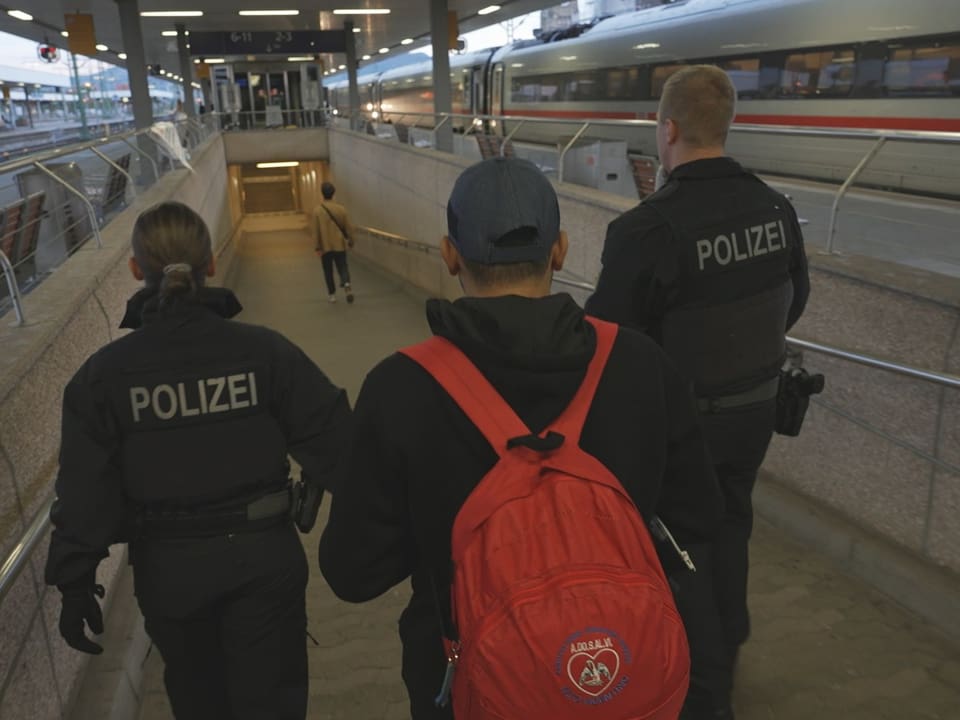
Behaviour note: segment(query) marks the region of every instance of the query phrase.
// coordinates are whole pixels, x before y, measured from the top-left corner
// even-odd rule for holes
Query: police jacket
[[[777,376],[785,355],[784,335],[800,316],[808,299],[809,285],[803,239],[795,211],[787,199],[728,157],[692,161],[674,169],[663,188],[609,224],[602,257],[602,268],[595,292],[585,306],[592,315],[641,329],[656,340],[695,386],[697,396],[708,397],[742,392]]]
[[[226,507],[276,490],[287,482],[287,453],[296,459],[311,482],[331,487],[348,430],[349,408],[344,391],[335,387],[302,351],[276,331],[226,320],[242,309],[231,291],[223,289],[201,289],[195,301],[183,300],[160,312],[155,292],[145,288],[130,300],[122,327],[139,328],[100,349],[84,363],[64,389],[60,462],[51,517],[54,527],[46,570],[48,584],[64,585],[84,576],[106,555],[109,544],[128,539],[130,519],[144,511],[201,513],[209,506]]]
[[[399,623],[403,649],[403,675],[409,690],[414,719],[448,717],[432,706],[445,670],[438,605],[449,614],[450,548],[453,521],[463,502],[497,460],[493,449],[448,395],[423,368],[405,355],[393,354],[367,375],[356,404],[354,441],[343,486],[333,497],[329,521],[320,543],[320,568],[335,593],[345,601],[362,602],[375,597],[412,575],[413,596]],[[621,328],[601,380],[581,438],[581,447],[604,463],[622,483],[643,514],[658,513],[681,543],[707,540],[722,515],[723,503],[705,449],[688,386],[659,348],[641,333]],[[427,302],[427,315],[433,333],[448,339],[464,352],[531,429],[538,434],[565,409],[580,384],[595,347],[595,332],[568,294],[535,299],[512,296]]]

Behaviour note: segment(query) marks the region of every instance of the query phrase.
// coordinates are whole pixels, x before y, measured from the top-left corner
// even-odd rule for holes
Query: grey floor
[[[838,573],[828,562],[759,521],[753,541],[750,598],[754,624],[753,636],[741,654],[735,699],[738,720],[867,720],[960,719],[960,647],[939,637],[936,631],[861,583]],[[398,348],[427,336],[422,296],[356,261],[351,263],[357,302],[328,304],[319,261],[305,232],[279,231],[249,234],[241,245],[230,283],[247,308],[240,319],[274,327],[299,344],[354,400],[365,373],[379,360]],[[408,717],[405,692],[400,677],[400,649],[395,625],[409,593],[405,584],[374,602],[359,606],[339,602],[326,587],[314,561],[323,515],[315,532],[303,539],[313,569],[308,590],[309,629],[320,645],[309,644],[311,689],[309,718],[318,720],[399,719]],[[161,660],[152,652],[147,664],[141,720],[166,720],[172,717],[163,688]]]

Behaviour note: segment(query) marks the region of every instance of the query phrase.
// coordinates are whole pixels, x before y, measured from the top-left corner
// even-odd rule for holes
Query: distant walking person
[[[322,265],[328,293],[329,302],[336,303],[336,287],[334,283],[333,269],[335,264],[348,303],[352,303],[354,299],[352,291],[346,253],[346,247],[353,247],[355,232],[344,206],[332,199],[336,190],[332,183],[324,182],[320,188],[324,199],[314,212],[316,237],[316,249],[321,255]]]

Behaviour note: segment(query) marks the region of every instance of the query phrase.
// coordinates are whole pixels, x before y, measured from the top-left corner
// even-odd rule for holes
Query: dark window
[[[786,56],[780,84],[781,96],[802,98],[823,97],[841,97],[849,95],[853,84],[855,73],[854,49],[840,49],[800,53],[791,53]]]
[[[884,94],[891,96],[941,96],[960,95],[960,44],[937,44],[909,47],[891,47],[888,59],[884,68],[883,81]]]
[[[727,73],[737,91],[737,95],[739,99],[759,97],[760,92],[760,63],[759,58],[731,59],[722,59],[715,64]]]

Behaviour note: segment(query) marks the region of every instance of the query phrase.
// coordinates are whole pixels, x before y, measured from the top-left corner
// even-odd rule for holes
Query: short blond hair
[[[736,91],[727,73],[717,67],[709,65],[692,65],[684,68],[672,74],[663,86],[658,112],[658,121],[672,119],[678,126],[682,141],[693,148],[724,146],[736,110]]]

